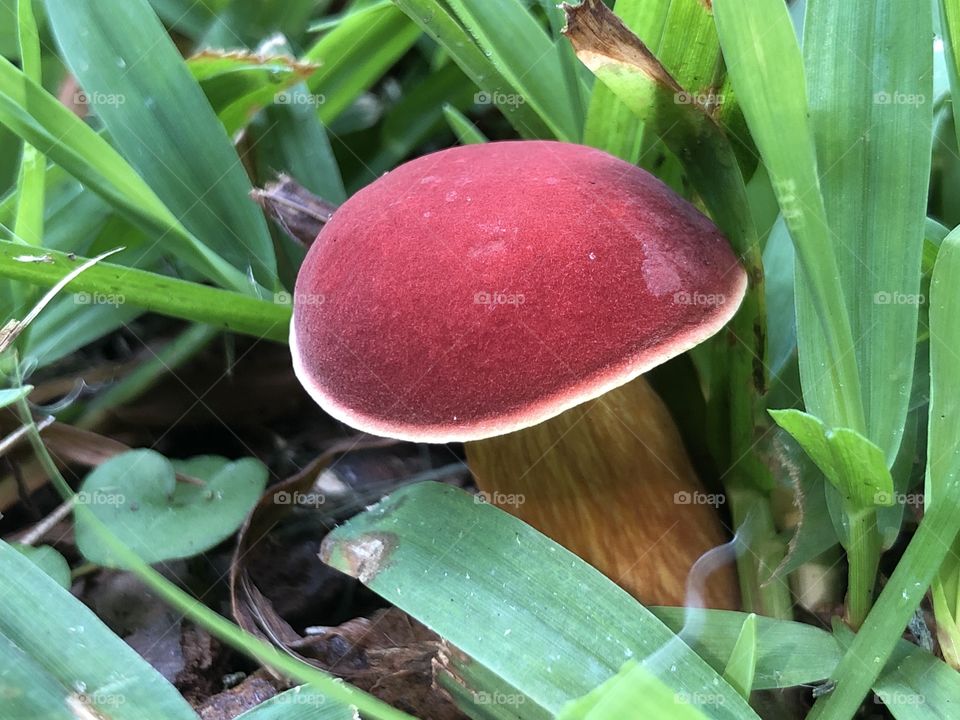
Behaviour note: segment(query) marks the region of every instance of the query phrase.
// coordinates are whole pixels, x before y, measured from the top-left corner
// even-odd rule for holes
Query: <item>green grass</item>
[[[122,483],[158,521],[129,525],[125,515],[79,502],[55,465],[30,415],[23,372],[86,359],[86,351],[133,323],[159,314],[180,322],[173,340],[110,389],[53,411],[61,422],[91,429],[116,407],[136,402],[170,368],[186,367],[221,335],[285,344],[291,313],[288,297],[305,250],[266,219],[248,194],[283,171],[334,205],[406,160],[451,145],[519,138],[553,139],[596,146],[651,171],[703,209],[726,234],[751,278],[747,298],[726,331],[671,368],[689,387],[666,396],[693,456],[722,484],[737,542],[743,613],[644,607],[600,574],[522,522],[449,486],[422,482],[400,490],[328,535],[323,556],[456,646],[436,678],[469,718],[711,718],[802,717],[848,720],[877,697],[898,720],[952,717],[960,703],[960,514],[960,398],[956,391],[960,334],[960,243],[956,136],[960,123],[960,13],[957,3],[892,0],[620,0],[561,10],[547,0],[0,0],[0,326],[0,408],[16,409],[26,438],[74,514],[83,561],[132,570],[157,595],[230,646],[308,688],[277,697],[243,717],[348,718],[355,707],[372,719],[410,716],[256,638],[167,580],[147,563],[198,555],[234,533],[261,493],[261,466],[248,457],[228,466],[253,483],[247,492],[232,493],[209,459],[184,467],[148,450],[123,455],[89,474],[76,490],[100,493]],[[86,702],[105,718],[198,717],[177,691],[63,588],[67,561],[53,550],[0,543],[0,567],[10,580],[0,597],[0,697],[14,697],[19,716],[70,717]],[[821,628],[795,609],[818,561],[838,564],[822,585]],[[943,652],[932,652],[904,628],[924,609]],[[77,688],[101,689],[120,667],[128,675],[127,702]],[[230,511],[203,523],[204,489],[221,489]],[[174,470],[189,467],[208,487],[181,484]],[[83,625],[90,643],[53,643]],[[389,563],[365,565],[376,541]],[[904,500],[923,496],[922,521]],[[82,117],[68,106],[87,99]]]

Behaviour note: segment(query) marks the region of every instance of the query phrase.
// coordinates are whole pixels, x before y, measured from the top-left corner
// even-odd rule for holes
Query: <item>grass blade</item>
[[[857,508],[879,505],[889,506],[894,504],[894,493],[893,480],[880,448],[863,436],[846,428],[830,430],[816,417],[795,409],[769,411],[775,421],[797,441],[830,482],[834,485],[847,501]]]
[[[308,32],[313,33],[323,32],[334,28],[340,24],[347,18],[353,15],[366,13],[384,6],[391,4],[391,0],[371,0],[365,3],[362,1],[350,4],[342,12],[329,14],[311,23],[307,29]]]
[[[237,716],[235,720],[353,720],[357,717],[353,709],[349,706],[331,701],[308,686],[298,686],[276,696]]]
[[[574,98],[563,69],[563,61],[558,48],[526,8],[517,0],[485,0],[481,2],[471,2],[464,0],[447,0],[449,4],[470,34],[474,36],[516,94],[520,96],[518,101],[530,105],[559,140],[578,142],[582,135],[582,111],[578,102],[579,94]]]
[[[588,0],[579,6],[567,8],[568,22],[566,32],[582,61],[631,108],[681,161],[691,184],[741,259],[750,280],[749,290],[723,340],[708,346],[716,358],[709,380],[711,386],[708,422],[713,460],[728,473],[731,509],[736,523],[748,517],[759,525],[753,538],[766,549],[742,556],[739,566],[742,595],[747,608],[776,617],[789,617],[791,605],[786,588],[779,583],[762,584],[758,565],[779,566],[781,549],[773,533],[773,524],[763,494],[771,488],[770,473],[755,451],[766,421],[763,397],[766,391],[764,288],[760,248],[743,177],[731,142],[704,104],[677,102],[683,89],[642,42],[599,0]]]
[[[443,106],[443,112],[449,126],[456,136],[459,143],[463,145],[468,144],[481,144],[489,141],[488,139],[459,109],[448,103]]]
[[[911,390],[919,301],[922,251],[932,144],[932,16],[930,4],[899,0],[861,0],[838,3],[831,0],[808,0],[803,49],[808,83],[811,121],[827,221],[832,234],[842,285],[847,294],[866,419],[865,435],[884,451],[888,465],[894,462],[901,439]]]
[[[259,110],[274,103],[283,105],[299,101],[288,91],[291,87],[306,79],[316,70],[316,66],[299,62],[286,55],[277,55],[276,43],[272,43],[269,48],[270,54],[234,51],[230,52],[206,50],[190,58],[187,63],[192,75],[200,84],[207,98],[227,132],[231,137],[248,124]]]
[[[80,717],[83,709],[90,716],[107,717],[113,720],[149,720],[156,718],[175,720],[196,720],[197,716],[178,691],[121,639],[115,635],[85,606],[29,560],[6,543],[0,541],[0,567],[5,580],[4,592],[0,594],[0,646],[0,667],[16,671],[12,679],[0,670],[0,687],[12,691],[3,693],[6,713],[8,699],[20,697],[35,714],[24,714],[19,717],[47,717],[40,711],[42,703],[56,699],[61,707],[74,709],[65,717]]]
[[[865,423],[860,393],[860,381],[846,301],[819,184],[817,162],[809,120],[806,87],[801,54],[786,5],[780,0],[757,0],[748,4],[735,0],[715,0],[714,9],[719,35],[735,91],[750,129],[768,171],[795,246],[798,265],[798,306],[814,308],[811,312],[798,313],[798,331],[804,398],[808,411],[831,426],[846,427],[863,432]]]
[[[756,668],[758,651],[757,638],[757,614],[750,613],[743,622],[740,633],[730,655],[724,671],[724,677],[744,698],[749,699],[753,687]]]
[[[85,91],[97,116],[104,124],[114,144],[172,212],[205,246],[266,287],[274,290],[278,280],[272,242],[263,215],[248,196],[252,188],[237,153],[173,43],[146,0],[47,0],[49,20],[65,61]]]
[[[16,195],[17,205],[12,234],[14,239],[29,245],[40,246],[43,241],[46,158],[28,143],[23,143],[21,153]],[[26,76],[39,85],[42,81],[42,61],[39,36],[32,6],[32,0],[17,0],[17,26],[22,68]],[[0,300],[6,301],[15,314],[20,313],[25,301],[25,289],[14,283],[5,283],[0,289]]]
[[[757,643],[756,666],[753,678],[753,690],[774,689],[814,683],[827,677],[841,658],[841,651],[833,637],[826,631],[808,624],[756,616]],[[667,607],[654,607],[650,610],[676,633],[684,632],[683,639],[719,673],[725,669],[741,635],[748,614],[734,611],[707,610]],[[690,632],[688,628],[695,628],[697,632]]]
[[[341,204],[347,197],[340,171],[330,143],[326,127],[320,122],[305,83],[300,83],[286,92],[290,102],[272,105],[266,108],[262,121],[252,124],[253,142],[261,174],[265,168],[272,173],[283,172],[288,174],[313,193],[334,204]],[[293,52],[288,44],[274,41],[275,51],[287,53]],[[261,184],[273,178],[259,177]]]
[[[960,94],[960,4],[949,0],[941,0],[940,4],[942,33],[945,46],[945,54],[950,87],[953,100],[952,105],[955,122],[955,127],[958,137],[958,144],[960,144]]]
[[[26,557],[59,585],[65,589],[69,590],[71,585],[71,570],[65,558],[51,546],[45,545],[36,546],[16,543],[12,543],[12,547]]]
[[[519,520],[490,505],[480,504],[461,490],[434,482],[405,487],[327,535],[320,553],[325,562],[352,575],[411,614],[528,697],[529,701],[553,713],[615,675],[626,660],[637,659],[677,692],[708,699],[710,716],[718,719],[756,717],[742,698],[651,613],[594,569]],[[573,593],[580,599],[572,606],[567,600]],[[529,663],[531,656],[541,658],[543,662]]]
[[[289,91],[295,101],[289,104],[271,106],[265,110],[265,122],[252,127],[257,141],[255,150],[261,166],[275,172],[282,171],[289,174],[308,189],[331,203],[341,204],[347,196],[336,159],[334,155],[326,129],[308,102],[303,102],[309,95],[302,84]]]
[[[677,81],[689,93],[687,98],[677,98],[681,102],[697,102],[706,106],[715,106],[723,102],[720,92],[724,78],[724,70],[720,55],[720,45],[710,5],[702,0],[671,0],[664,22],[663,33],[655,53]]]
[[[960,675],[949,666],[927,651],[908,641],[900,640],[897,645],[884,671],[873,690],[897,720],[939,720],[951,716],[960,702]],[[845,649],[853,640],[853,632],[838,622],[834,628],[835,637]]]
[[[496,106],[524,138],[554,138],[553,133],[530,104],[517,101],[514,90],[506,77],[485,53],[452,12],[444,5],[435,0],[394,0],[395,4],[432,38],[447,50],[464,72],[483,91],[479,99]]]
[[[133,305],[108,302],[107,295],[98,296],[102,301],[95,305],[86,303],[93,296],[89,294],[69,294],[58,298],[38,316],[31,327],[21,352],[24,358],[37,363],[38,367],[48,366],[130,322],[142,314],[143,310]]]
[[[196,39],[203,35],[218,13],[230,0],[150,0],[152,8],[168,27],[192,39]]]
[[[707,715],[689,703],[683,694],[675,692],[643,666],[632,661],[624,665],[619,673],[583,697],[573,701],[557,716],[557,720],[605,720],[609,718],[642,717],[654,717],[664,720],[707,720]]]
[[[633,163],[637,163],[641,158],[643,145],[643,124],[637,115],[603,82],[594,83],[584,129],[584,144],[599,148]],[[671,0],[657,0],[653,3],[640,0],[618,0],[613,9],[621,19],[648,47],[655,48],[659,46]]]
[[[696,103],[716,107],[723,104],[724,96],[720,91],[724,75],[715,23],[707,3],[697,0],[618,0],[615,6],[616,13],[662,63],[683,90],[675,94],[674,101],[680,103]],[[660,135],[656,131],[644,134],[642,124],[630,121],[630,113],[620,100],[610,97],[610,91],[601,83],[595,86],[585,133],[585,142],[634,160],[640,160],[643,166],[651,170],[657,154],[652,152]]]
[[[40,86],[28,78],[4,58],[0,58],[0,124],[5,125],[126,215],[157,235],[177,242],[181,257],[208,278],[237,290],[249,292],[250,284],[246,276],[196,239],[178,220],[130,165],[93,130]]]
[[[446,126],[443,111],[445,105],[469,107],[478,91],[455,63],[448,62],[412,87],[387,113],[381,124],[379,149],[364,164],[361,182],[365,185],[405,160]]]
[[[161,599],[204,628],[218,639],[292,679],[309,684],[332,700],[355,706],[366,715],[377,720],[411,720],[411,716],[302,662],[297,661],[278,649],[248,634],[189,595],[144,562],[141,558],[122,543],[92,514],[87,506],[74,503],[74,516],[81,516],[115,557]],[[18,416],[27,429],[31,446],[42,466],[65,501],[75,501],[75,496],[43,443],[26,401],[22,400],[18,403]],[[58,643],[50,642],[52,651],[59,652]],[[150,714],[142,720],[166,716]]]
[[[313,15],[326,10],[333,0],[205,0],[208,4],[219,3],[214,21],[200,39],[197,45],[208,48],[223,48],[240,50],[259,45],[264,38],[274,34],[290,38],[299,47],[303,47],[308,26]]]
[[[33,389],[33,386],[23,386],[25,387],[10,389],[4,389],[0,390],[0,409],[4,408],[28,396]]]
[[[232,331],[286,343],[291,312],[289,305],[260,300],[241,294],[120,265],[98,263],[68,284],[67,289],[73,292],[89,293],[91,302],[94,294],[112,296],[122,304],[131,304],[150,311],[197,322],[203,322]],[[0,240],[0,276],[24,281],[47,287],[55,285],[84,259],[51,250],[45,251],[34,259],[24,260],[23,245]]]
[[[403,55],[407,52],[422,32],[397,8],[387,5],[373,8],[367,12],[351,14],[310,48],[302,58],[306,62],[319,63],[321,67],[310,77],[308,84],[311,93],[318,94],[318,116],[323,123],[329,123],[344,111],[362,92],[372,86]]]
[[[929,316],[931,394],[929,414],[926,503],[924,518],[860,630],[831,677],[837,682],[836,691],[816,701],[808,720],[817,720],[852,717],[893,651],[910,617],[922,599],[960,530],[960,519],[955,510],[960,501],[960,426],[960,395],[956,381],[960,373],[960,358],[955,349],[960,346],[960,295],[956,291],[960,278],[960,233],[960,229],[953,231],[942,243],[931,281]]]
[[[43,234],[44,196],[46,160],[33,146],[25,143],[23,147],[18,185],[18,201],[16,219],[14,225],[14,235],[23,242],[33,245],[41,245]],[[18,20],[19,42],[21,50],[21,64],[25,75],[36,84],[41,84],[41,59],[40,42],[32,7],[32,0],[18,0]]]

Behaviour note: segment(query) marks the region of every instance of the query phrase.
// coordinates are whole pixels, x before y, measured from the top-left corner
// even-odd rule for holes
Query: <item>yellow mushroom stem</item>
[[[489,500],[533,526],[601,571],[646,605],[680,605],[693,602],[712,608],[735,609],[740,605],[736,572],[729,556],[727,562],[700,564],[714,566],[711,573],[696,572],[696,594],[687,595],[687,579],[694,564],[704,553],[729,541],[718,509],[723,496],[708,494],[696,475],[668,409],[642,377],[529,429],[466,444],[467,458],[479,486]]]

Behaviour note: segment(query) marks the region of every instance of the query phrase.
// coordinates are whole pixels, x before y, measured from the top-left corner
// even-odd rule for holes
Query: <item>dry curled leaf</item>
[[[231,720],[241,714],[273,698],[284,686],[268,676],[264,671],[258,671],[234,687],[225,690],[208,698],[195,709],[203,720]]]
[[[230,588],[233,613],[238,624],[245,630],[280,647],[286,647],[292,641],[300,637],[273,609],[272,604],[264,597],[249,571],[252,549],[265,540],[268,534],[297,507],[292,501],[278,502],[278,498],[293,498],[307,497],[323,471],[341,454],[359,448],[380,447],[395,444],[396,441],[377,438],[364,440],[352,439],[338,443],[322,454],[296,474],[281,483],[269,487],[254,507],[240,530],[230,570]]]
[[[262,189],[256,188],[251,191],[251,198],[261,206],[274,221],[293,239],[306,246],[311,244],[336,210],[336,206],[313,194],[286,174],[280,174],[275,182],[269,183]]]
[[[454,720],[462,717],[443,690],[434,682],[434,660],[439,649],[440,638],[399,610],[377,613],[371,618],[354,618],[338,626],[322,627],[304,637],[296,630],[290,618],[299,611],[304,593],[298,583],[308,581],[311,574],[327,585],[316,589],[323,595],[330,591],[368,593],[364,588],[354,588],[354,581],[320,563],[317,557],[323,528],[309,545],[301,541],[286,547],[277,543],[281,523],[285,531],[297,517],[297,499],[309,507],[311,498],[340,482],[328,468],[347,452],[362,449],[373,455],[366,464],[358,460],[365,482],[370,483],[376,499],[410,472],[408,468],[391,454],[374,452],[398,442],[377,438],[340,442],[289,479],[268,489],[241,529],[231,568],[230,588],[234,617],[241,627],[298,658],[334,674],[400,708],[427,720]],[[284,566],[295,568],[299,577],[286,577]],[[353,598],[354,612],[363,613],[362,604]],[[377,473],[383,474],[389,485],[378,484]],[[349,581],[347,590],[337,584]],[[361,507],[350,506],[348,515]],[[317,528],[315,520],[308,528]]]
[[[434,720],[458,720],[464,716],[435,681],[436,662],[442,647],[442,639],[398,608],[380,610],[369,618],[357,618],[335,627],[313,628],[313,634],[294,646],[299,654],[319,662],[321,666],[342,677],[352,684],[376,695],[383,700],[418,717]]]
[[[601,66],[618,64],[640,69],[652,79],[669,88],[672,93],[683,90],[667,70],[641,40],[600,0],[585,0],[580,4],[574,6],[564,3],[562,7],[566,15],[566,26],[562,32],[571,42],[579,59],[594,72]]]

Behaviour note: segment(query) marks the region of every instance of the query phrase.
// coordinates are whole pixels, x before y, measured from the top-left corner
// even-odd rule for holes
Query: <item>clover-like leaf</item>
[[[41,569],[62,587],[69,590],[71,583],[71,573],[69,565],[64,557],[52,547],[46,545],[34,546],[12,542],[11,547],[26,557],[35,565]]]
[[[149,563],[192,556],[217,545],[237,529],[263,491],[267,478],[267,470],[259,461],[249,458],[233,461],[211,455],[173,462],[153,450],[133,450],[114,457],[91,472],[85,479],[77,495],[77,503],[84,505],[119,539]],[[88,560],[102,565],[115,567],[121,565],[101,540],[99,528],[83,513],[77,513],[77,546]],[[203,481],[202,485],[176,481],[177,471]]]

